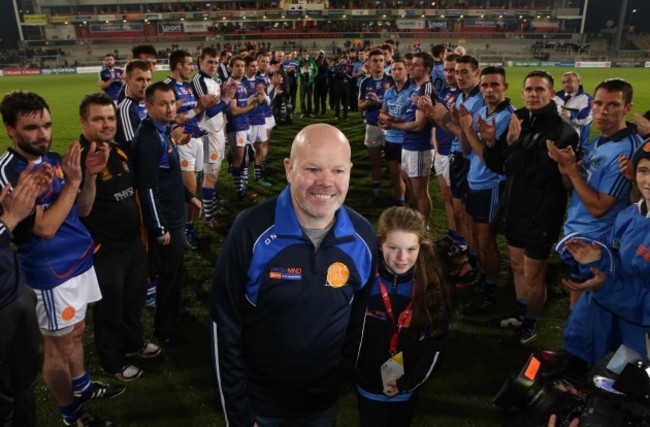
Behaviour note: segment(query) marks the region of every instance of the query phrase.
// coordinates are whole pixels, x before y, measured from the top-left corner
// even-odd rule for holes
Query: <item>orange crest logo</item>
[[[215,161],[219,159],[218,154],[214,153],[210,155],[210,160],[211,160]]]
[[[350,276],[349,268],[344,264],[340,262],[337,262],[330,265],[327,272],[327,285],[332,287],[337,288],[341,287],[347,284]]]
[[[189,162],[187,160],[183,160],[181,163],[181,166],[184,167],[184,168],[189,166]]]
[[[76,312],[74,308],[70,306],[69,306],[64,309],[63,310],[61,314],[62,320],[67,322],[68,321],[72,320],[74,317]]]
[[[64,174],[60,165],[57,165],[55,168],[55,175],[58,177],[56,178],[62,179],[64,178]]]

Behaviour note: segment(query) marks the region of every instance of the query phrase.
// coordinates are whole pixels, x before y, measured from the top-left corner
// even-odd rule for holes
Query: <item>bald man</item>
[[[219,258],[214,279],[211,309],[214,360],[227,425],[245,427],[280,425],[307,427],[331,427],[334,423],[338,372],[342,361],[343,345],[351,318],[353,300],[357,303],[364,298],[354,298],[371,279],[375,257],[376,239],[371,225],[356,212],[343,205],[348,189],[352,164],[349,141],[339,130],[327,124],[314,124],[302,129],[294,138],[290,156],[284,162],[288,185],[279,195],[240,214],[232,228]]]

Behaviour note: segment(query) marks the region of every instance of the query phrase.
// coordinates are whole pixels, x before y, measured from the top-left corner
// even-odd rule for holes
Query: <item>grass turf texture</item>
[[[501,414],[490,401],[510,371],[519,370],[531,351],[548,348],[556,349],[561,346],[563,325],[568,312],[568,295],[561,283],[562,273],[557,258],[552,258],[548,274],[548,300],[538,326],[539,336],[529,347],[512,350],[502,348],[496,340],[510,332],[497,330],[490,321],[513,310],[514,292],[504,242],[500,239],[503,266],[499,284],[497,306],[484,314],[464,317],[458,310],[454,313],[447,348],[438,367],[420,391],[413,426],[491,426],[500,424]],[[209,232],[199,223],[200,231],[214,235],[212,241],[197,252],[186,251],[184,302],[189,314],[180,325],[180,330],[190,343],[180,347],[165,347],[159,358],[132,361],[146,372],[141,378],[127,385],[127,393],[115,399],[86,403],[87,409],[111,420],[120,426],[224,426],[218,392],[211,365],[208,326],[208,307],[215,262],[226,234]],[[252,184],[262,200],[277,194],[285,182],[282,159],[287,156],[293,136],[305,125],[322,121],[332,123],[345,133],[353,147],[353,168],[347,204],[361,212],[374,224],[383,208],[392,203],[387,179],[382,182],[381,199],[371,204],[365,202],[370,186],[368,158],[363,144],[364,128],[358,113],[350,113],[350,120],[334,122],[332,111],[323,119],[300,119],[296,113],[293,125],[277,127],[271,139],[268,177],[275,185],[268,190]],[[31,90],[42,95],[50,104],[53,120],[53,150],[61,152],[79,135],[78,104],[84,94],[98,90],[96,74],[0,78],[0,95],[15,89]],[[591,93],[597,83],[613,76],[624,78],[635,86],[635,112],[650,110],[650,86],[643,83],[650,73],[644,69],[585,69],[580,71],[585,89]],[[37,389],[38,425],[55,426],[63,424],[54,402],[40,379]],[[358,425],[355,392],[347,384],[341,390],[337,408],[337,425],[341,427]],[[85,340],[87,369],[95,380],[113,381],[102,375],[93,343],[92,310],[89,310]],[[430,185],[434,208],[431,221],[432,237],[441,238],[446,230],[444,214],[436,183]],[[521,105],[520,90],[524,75],[532,68],[508,68],[509,95],[515,107]],[[221,196],[231,200],[231,220],[245,205],[235,199],[231,178],[224,169],[220,179]],[[454,307],[459,308],[468,296],[459,295],[452,287]],[[153,310],[144,309],[145,330],[150,332]],[[3,150],[11,144],[4,132],[0,132],[0,146]],[[567,69],[552,69],[552,73],[559,84],[560,76]],[[156,78],[163,79],[164,73],[157,73]]]

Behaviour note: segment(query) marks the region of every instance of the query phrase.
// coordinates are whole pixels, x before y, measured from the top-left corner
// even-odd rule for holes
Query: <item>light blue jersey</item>
[[[488,168],[475,152],[471,151],[466,157],[470,160],[470,166],[467,179],[471,190],[485,190],[490,189],[498,185],[506,176],[498,174]],[[477,128],[477,120],[479,115],[485,122],[490,123],[494,118],[496,127],[496,139],[499,140],[502,135],[507,131],[511,115],[516,110],[510,103],[510,99],[504,99],[496,108],[493,112],[488,114],[488,105],[482,107],[474,117],[473,129],[483,143],[483,139],[480,135]]]
[[[470,93],[467,97],[462,90],[458,97],[454,106],[455,110],[459,110],[460,105],[464,105],[467,110],[475,116],[481,108],[485,106],[485,102],[480,92],[478,84]],[[451,148],[451,152],[462,152],[459,139],[455,137],[452,143]]]
[[[617,214],[628,205],[631,183],[620,174],[618,159],[621,153],[630,159],[636,148],[640,146],[644,140],[629,126],[609,138],[598,136],[590,144],[591,148],[582,164],[581,172],[586,182],[593,190],[616,198],[616,204],[602,216],[598,218],[591,215],[574,190],[572,193],[567,211],[567,216],[564,226],[565,236],[574,233],[597,240],[602,240],[609,234]]]
[[[393,86],[386,91],[384,95],[384,99],[383,110],[387,111],[392,118],[400,122],[406,121],[406,111],[410,104],[411,96],[415,89],[415,85],[412,81],[408,81],[402,89],[398,91],[396,86]],[[403,144],[405,132],[401,130],[393,129],[386,130],[386,142]]]

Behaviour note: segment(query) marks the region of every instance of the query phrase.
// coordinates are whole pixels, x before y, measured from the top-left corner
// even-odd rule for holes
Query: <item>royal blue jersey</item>
[[[411,95],[415,89],[415,84],[409,80],[400,91],[395,84],[384,93],[384,103],[382,109],[388,112],[388,113],[395,121],[400,122],[406,121],[406,110],[410,103]],[[388,129],[385,134],[387,142],[403,144],[405,131],[395,129]]]
[[[485,102],[480,92],[478,84],[474,89],[471,90],[469,95],[465,96],[464,91],[459,94],[454,107],[457,110],[459,110],[460,105],[464,105],[467,110],[475,116],[480,109],[485,106]],[[459,139],[457,138],[453,138],[451,150],[453,152],[462,152]]]
[[[616,204],[608,211],[598,218],[591,215],[574,190],[572,193],[567,211],[567,216],[564,226],[565,235],[576,233],[591,238],[601,240],[608,234],[618,213],[628,205],[631,183],[620,174],[618,159],[621,153],[630,159],[636,149],[644,140],[629,126],[609,138],[597,136],[590,145],[591,149],[583,160],[580,172],[587,183],[593,190],[616,198]]]
[[[485,190],[493,188],[499,184],[506,176],[498,174],[488,168],[485,164],[475,152],[471,151],[466,157],[470,160],[470,166],[467,178],[470,189],[475,190]],[[474,117],[473,129],[483,144],[484,140],[478,131],[477,124],[477,119],[479,116],[487,123],[491,123],[494,119],[496,128],[496,141],[507,131],[511,116],[515,109],[510,103],[509,99],[506,99],[497,106],[493,112],[488,113],[488,105],[482,107]]]
[[[27,283],[34,289],[49,290],[83,273],[92,267],[94,243],[89,231],[81,222],[76,208],[73,204],[65,219],[51,239],[42,238],[31,232],[33,221],[24,221],[14,230],[17,235],[24,233],[30,237],[18,244],[18,250],[21,268],[25,275]],[[55,153],[47,153],[35,164],[35,169],[40,168],[44,162],[50,164],[54,173],[53,179],[49,186],[36,200],[36,206],[46,211],[51,205],[55,203],[66,182],[61,165],[62,161],[60,156]],[[19,176],[28,164],[27,160],[10,148],[0,159],[0,188],[10,184],[14,186],[18,183]],[[22,227],[29,227],[29,230],[18,230]]]
[[[451,152],[452,142],[455,137],[453,134],[449,133],[442,127],[436,125],[435,129],[436,131],[436,138],[438,145],[438,153],[442,155],[449,155]],[[449,111],[455,108],[455,104],[458,96],[461,92],[458,88],[445,87],[442,92],[438,92],[438,102],[442,103]]]
[[[427,119],[423,129],[418,131],[406,131],[404,137],[404,143],[403,148],[412,151],[423,151],[433,149],[432,138],[432,132],[433,124]],[[411,122],[416,120],[416,115],[417,109],[415,101],[416,97],[430,97],[434,102],[436,98],[436,94],[431,81],[429,80],[419,87],[415,89],[411,95],[409,104],[405,113],[406,118],[405,122]]]
[[[233,82],[237,83],[237,91],[234,98],[236,101],[237,106],[242,108],[248,106],[248,98],[253,95],[255,90],[253,86],[245,82],[245,78],[240,81],[234,79],[230,77],[225,85],[227,85]],[[249,115],[248,113],[237,115],[233,115],[231,110],[228,110],[227,117],[226,132],[229,133],[250,130]]]
[[[197,100],[194,94],[192,86],[187,82],[179,82],[172,78],[173,77],[168,77],[165,81],[166,84],[171,87],[174,92],[175,98],[177,101],[182,99],[183,103],[182,106],[177,109],[177,114],[182,114],[190,110],[194,109],[197,105]]]
[[[384,74],[378,80],[369,75],[362,80],[359,92],[359,100],[369,99],[369,94],[374,94],[373,101],[376,97],[377,102],[365,109],[365,117],[367,124],[377,126],[379,114],[382,108],[385,92],[394,85],[393,79],[389,76]]]
[[[273,111],[272,104],[274,100],[277,93],[276,87],[271,84],[271,80],[270,76],[266,73],[258,73],[258,78],[264,85],[266,94],[269,98],[269,104],[264,103],[260,104],[261,109],[264,113],[264,117],[273,117]]]
[[[102,82],[105,82],[113,78],[114,80],[107,88],[103,89],[105,93],[115,101],[118,101],[118,96],[122,87],[122,78],[124,74],[123,70],[116,67],[111,70],[106,69],[102,69],[99,74],[99,77]]]
[[[250,125],[265,125],[265,111],[263,107],[264,103],[261,102],[252,110],[248,114],[248,120]],[[257,76],[250,78],[245,76],[242,81],[242,85],[247,86],[247,91],[251,94],[250,96],[254,95],[257,91],[257,86],[260,85],[266,87],[263,77]]]

